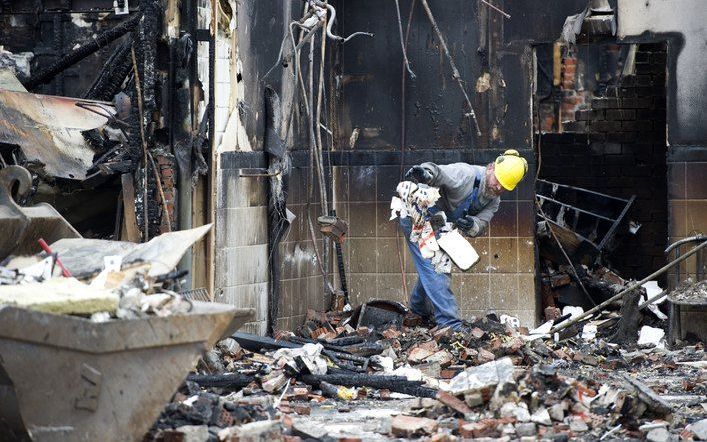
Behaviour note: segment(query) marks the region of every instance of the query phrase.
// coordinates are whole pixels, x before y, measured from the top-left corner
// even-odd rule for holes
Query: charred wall
[[[533,88],[533,44],[556,40],[565,17],[584,8],[584,0],[541,2],[529,1],[493,2],[512,16],[508,21],[479,2],[428,2],[451,51],[479,119],[482,137],[474,135],[470,119],[464,116],[468,108],[419,1],[415,2],[408,40],[408,55],[417,78],[402,81],[403,65],[394,2],[336,0],[337,19],[333,32],[345,36],[357,31],[373,32],[375,37],[357,37],[344,44],[329,43],[333,48],[327,67],[329,78],[325,97],[330,108],[326,125],[334,133],[324,160],[331,171],[329,177],[330,199],[339,215],[350,220],[350,232],[344,250],[352,302],[357,303],[376,297],[406,300],[402,289],[396,224],[389,221],[389,201],[402,169],[424,161],[487,163],[506,148],[518,148],[531,164],[530,178],[534,175],[531,104]],[[533,191],[530,179],[505,197],[488,233],[473,241],[483,260],[472,273],[456,275],[453,283],[466,317],[489,308],[518,315],[525,324],[533,323],[536,318]],[[303,319],[307,308],[326,308],[322,285],[309,236],[305,210],[309,171],[306,138],[290,138],[293,166],[287,205],[297,216],[282,246],[283,285],[280,304],[280,326],[291,328]],[[255,80],[274,64],[283,35],[284,17],[300,17],[300,4],[294,1],[287,12],[281,2],[263,1],[239,5],[238,46],[243,69],[239,73],[245,86],[240,105],[249,146],[241,145],[236,150],[260,150],[263,125],[262,86]],[[279,66],[266,79],[285,101],[291,92],[283,88],[283,79],[292,78]],[[221,152],[220,159],[236,168],[248,168],[238,152]],[[414,281],[414,271],[402,248],[404,271],[410,287]],[[404,33],[413,1],[400,1]],[[265,153],[257,152],[259,164],[267,165]],[[238,280],[240,285],[250,277],[244,274]],[[245,218],[231,218],[232,222],[245,222]]]

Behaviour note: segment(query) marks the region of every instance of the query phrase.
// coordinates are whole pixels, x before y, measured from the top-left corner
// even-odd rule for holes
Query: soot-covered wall
[[[343,250],[353,304],[376,298],[407,300],[402,288],[395,222],[389,222],[388,204],[402,169],[428,160],[443,164],[458,161],[486,164],[507,148],[519,149],[531,165],[528,178],[516,191],[505,195],[500,209],[486,235],[472,241],[483,258],[472,272],[453,277],[455,291],[465,317],[491,309],[518,315],[524,324],[532,324],[536,319],[533,192],[535,165],[532,137],[533,44],[555,41],[567,16],[583,10],[585,0],[550,0],[492,1],[512,17],[507,20],[477,0],[458,2],[427,0],[450,49],[479,120],[482,137],[475,136],[467,106],[420,1],[400,0],[403,33],[411,16],[407,49],[416,77],[403,80],[402,52],[394,2],[340,0],[332,2],[338,12],[334,32],[345,36],[360,30],[375,33],[374,37],[357,37],[344,44],[329,43],[332,50],[327,68],[328,82],[326,90],[333,141],[331,155],[324,154],[331,169],[330,196],[338,213],[350,221],[350,234]],[[247,91],[239,98],[249,143],[256,152],[262,148],[262,85],[257,79],[274,63],[284,32],[285,17],[296,17],[301,10],[301,2],[260,1],[239,7],[239,56],[243,61],[242,80]],[[303,320],[307,308],[326,308],[311,243],[307,240],[305,184],[308,173],[306,151],[293,155],[293,181],[299,187],[288,194],[288,203],[298,215],[282,248],[283,284],[280,303],[280,326],[290,328]],[[220,158],[235,168],[248,166],[244,155],[224,151]],[[278,92],[282,90],[283,69],[278,67],[268,80]],[[414,280],[414,271],[403,248],[403,268],[410,287]],[[306,140],[299,138],[290,147],[301,151]],[[265,164],[263,153],[255,152],[258,164]]]

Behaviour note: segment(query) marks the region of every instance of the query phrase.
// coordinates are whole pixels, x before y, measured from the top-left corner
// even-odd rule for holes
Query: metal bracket
[[[75,400],[75,408],[91,411],[95,411],[98,407],[99,400],[102,382],[102,375],[99,371],[83,362],[81,369],[81,387],[83,391],[81,396]]]
[[[125,15],[129,13],[129,1],[127,0],[114,0],[113,2],[113,6],[115,13],[115,15]],[[122,3],[122,8],[120,5],[121,1]]]
[[[239,173],[239,177],[274,177],[279,175],[283,172],[280,170],[273,172],[268,172],[268,170],[263,168],[243,168]]]

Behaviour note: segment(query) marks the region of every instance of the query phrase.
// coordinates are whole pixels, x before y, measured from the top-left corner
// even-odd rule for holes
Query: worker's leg
[[[409,302],[411,311],[416,314],[425,318],[432,317],[434,313],[434,309],[429,300],[419,279],[419,278],[410,294],[410,302]]]
[[[436,324],[442,327],[450,326],[456,329],[461,325],[455,298],[450,289],[452,276],[436,272],[430,260],[423,258],[418,245],[408,241],[411,229],[411,222],[409,218],[399,220],[407,241],[408,247],[410,251],[418,273],[418,283],[411,294],[411,308],[415,313],[415,309],[421,306],[419,298],[424,295],[425,301],[430,303],[434,309]]]

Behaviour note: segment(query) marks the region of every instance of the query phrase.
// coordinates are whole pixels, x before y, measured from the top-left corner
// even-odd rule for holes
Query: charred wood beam
[[[435,398],[437,397],[438,390],[423,386],[423,381],[409,381],[405,376],[392,376],[360,374],[326,374],[324,375],[303,375],[299,377],[301,381],[316,387],[322,382],[326,382],[330,384],[351,387],[366,387],[378,389],[387,389],[391,391],[418,397]]]
[[[622,344],[636,343],[637,337],[642,315],[639,309],[639,301],[641,294],[638,289],[623,294],[623,302],[620,311],[621,318],[615,333],[608,339],[610,342]]]
[[[281,127],[282,116],[280,99],[274,90],[268,86],[265,90],[266,121],[265,128],[265,149],[268,154],[269,165],[268,170],[269,181],[268,194],[268,218],[269,280],[268,315],[267,332],[272,335],[278,316],[278,311],[280,292],[281,269],[280,250],[280,242],[290,224],[287,217],[286,198],[289,182],[289,159],[286,145],[279,135]]]
[[[130,55],[131,41],[125,41],[114,50],[102,68],[94,82],[84,95],[84,98],[106,101],[110,101],[120,91],[122,84],[132,68],[130,60]]]
[[[99,151],[106,151],[105,141],[100,133],[95,129],[90,130],[85,130],[82,134],[85,140],[90,146]]]
[[[130,160],[125,160],[121,161],[109,162],[98,165],[98,169],[102,174],[107,175],[111,175],[117,173],[128,173],[134,171],[134,163]]]
[[[237,332],[230,337],[235,339],[243,349],[253,352],[259,352],[262,350],[274,350],[282,348],[298,348],[303,345],[282,340],[278,340],[268,337],[263,337],[249,333]]]
[[[255,376],[250,376],[238,373],[223,373],[225,374],[213,375],[205,375],[189,374],[186,380],[197,383],[200,387],[212,387],[232,389],[240,389],[245,387],[255,380]]]
[[[80,61],[124,35],[136,26],[142,16],[140,14],[136,14],[118,25],[97,35],[92,41],[73,50],[63,57],[37,73],[22,83],[27,89],[31,89],[39,85],[50,81],[54,76]]]

